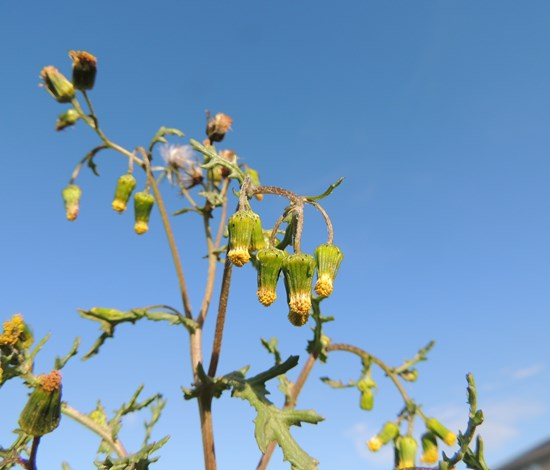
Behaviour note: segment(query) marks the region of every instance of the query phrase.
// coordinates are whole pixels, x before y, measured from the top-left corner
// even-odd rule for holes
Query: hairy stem
[[[100,425],[88,416],[71,407],[71,406],[66,403],[62,403],[61,409],[62,413],[83,425],[102,438],[113,450],[119,457],[123,458],[128,456],[127,452],[121,442],[117,439],[113,439],[110,430]]]

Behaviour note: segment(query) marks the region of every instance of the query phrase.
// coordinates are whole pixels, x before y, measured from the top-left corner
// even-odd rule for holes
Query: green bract
[[[305,324],[311,307],[311,294],[314,271],[315,271],[315,261],[314,257],[308,254],[296,253],[287,257],[283,264],[283,270],[288,302],[290,310],[289,318],[294,325],[301,326],[292,320],[297,320],[297,315],[301,316],[304,322],[300,324]]]

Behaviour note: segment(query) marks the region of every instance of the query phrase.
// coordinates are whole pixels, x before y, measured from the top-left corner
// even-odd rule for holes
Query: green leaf
[[[60,370],[65,366],[69,359],[76,355],[78,351],[78,348],[80,344],[80,339],[78,336],[74,341],[72,346],[71,349],[67,355],[62,358],[56,357],[54,367],[54,369]]]
[[[342,176],[339,180],[329,186],[325,192],[318,196],[309,196],[305,197],[306,200],[311,201],[317,201],[322,199],[328,196],[332,193],[334,189],[340,185],[344,179]]]
[[[84,318],[96,321],[100,324],[100,328],[103,332],[88,352],[83,357],[83,361],[98,353],[99,349],[107,339],[114,336],[116,326],[123,323],[134,323],[143,318],[155,321],[167,321],[171,324],[181,324],[189,331],[195,331],[197,327],[197,323],[191,319],[185,317],[177,312],[177,310],[170,308],[173,312],[157,311],[157,307],[141,308],[124,311],[111,308],[95,307],[89,310],[78,309],[79,314]]]
[[[228,177],[237,179],[242,184],[246,174],[241,170],[236,162],[236,157],[234,162],[231,162],[219,156],[213,146],[207,147],[192,138],[190,142],[194,149],[203,154],[204,158],[204,164],[201,166],[206,169],[211,169],[217,166],[221,166],[225,168],[229,171]]]
[[[290,426],[294,425],[299,426],[303,423],[316,424],[324,419],[312,410],[301,411],[290,408],[281,410],[272,404],[267,398],[268,391],[265,386],[266,381],[285,373],[297,364],[298,356],[291,356],[284,362],[270,369],[247,380],[242,377],[234,376],[232,380],[233,396],[240,398],[249,402],[251,406],[255,408],[257,415],[254,421],[255,425],[255,437],[261,451],[265,452],[269,443],[275,440],[282,449],[284,460],[289,461],[293,469],[300,470],[313,470],[317,468],[318,461],[311,457],[299,446],[290,433]]]

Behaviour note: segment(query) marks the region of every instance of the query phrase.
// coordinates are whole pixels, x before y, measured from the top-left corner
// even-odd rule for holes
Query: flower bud
[[[48,66],[43,68],[40,75],[43,81],[43,85],[52,96],[60,103],[66,103],[71,101],[75,95],[75,90],[71,82],[53,66]]]
[[[357,382],[357,388],[361,391],[360,406],[362,410],[368,411],[372,410],[374,403],[374,390],[376,387],[376,383],[370,377],[366,376]]]
[[[213,118],[209,120],[207,124],[206,133],[208,137],[211,142],[221,142],[225,136],[226,133],[231,129],[232,119],[231,117],[225,114],[221,113],[217,113]]]
[[[73,184],[69,184],[62,192],[62,196],[65,204],[66,216],[69,221],[75,221],[79,213],[79,204],[81,196],[81,190],[78,186]]]
[[[418,371],[415,367],[414,369],[407,369],[403,371],[399,374],[403,380],[407,381],[412,382],[416,381],[418,377]]]
[[[81,90],[91,90],[94,85],[97,69],[97,58],[85,51],[75,51],[73,50],[68,52],[70,57],[73,61],[72,76],[72,81],[75,88]]]
[[[423,434],[421,438],[421,442],[423,451],[421,458],[421,462],[430,465],[432,465],[438,462],[438,449],[436,437],[433,433],[429,432]]]
[[[265,245],[260,217],[255,213],[250,210],[241,210],[234,213],[228,220],[229,242],[229,246],[228,257],[232,263],[239,267],[241,267],[250,260],[250,251],[262,249]]]
[[[368,447],[372,452],[378,451],[381,447],[397,437],[399,433],[399,426],[394,422],[389,421],[385,423],[381,431],[375,436],[368,441]]]
[[[457,438],[455,434],[442,425],[437,419],[433,418],[426,419],[426,426],[428,430],[432,432],[438,437],[444,441],[447,445],[452,446],[456,443]]]
[[[307,315],[311,308],[311,292],[313,279],[313,275],[315,270],[315,260],[313,256],[301,253],[296,253],[287,257],[283,264],[283,270],[288,301],[289,306],[291,311],[303,315]]]
[[[21,314],[15,314],[11,319],[4,322],[3,325],[3,330],[0,336],[0,349],[3,346],[7,346],[22,349],[28,349],[31,345],[33,341],[33,335],[26,323],[25,323]]]
[[[258,251],[256,256],[258,277],[257,278],[258,285],[257,296],[259,301],[265,306],[271,305],[276,300],[276,288],[277,284],[284,260],[288,254],[285,251],[274,248],[265,248]]]
[[[31,393],[27,403],[24,408],[19,418],[19,427],[27,434],[33,436],[42,436],[52,431],[58,426],[61,415],[61,375],[59,371],[53,370],[50,374],[38,376],[37,385]]]
[[[343,259],[343,255],[339,248],[331,244],[325,244],[319,246],[315,249],[314,254],[317,264],[317,275],[318,279],[315,286],[315,292],[322,297],[327,297],[333,292],[333,283],[340,265]]]
[[[120,213],[126,210],[128,201],[136,185],[136,180],[132,174],[126,174],[119,177],[116,188],[114,198],[112,204],[112,208],[116,211]]]
[[[395,442],[395,453],[397,461],[396,469],[402,469],[411,468],[416,466],[416,459],[417,443],[415,439],[411,436],[399,436]]]
[[[155,201],[153,195],[146,192],[139,192],[135,194],[134,199],[135,223],[134,228],[135,232],[139,235],[143,234],[147,232],[149,228],[148,224],[151,212],[153,206]]]
[[[61,114],[58,118],[56,122],[55,131],[59,131],[73,125],[80,119],[80,115],[78,113],[75,109],[72,108],[67,111]]]

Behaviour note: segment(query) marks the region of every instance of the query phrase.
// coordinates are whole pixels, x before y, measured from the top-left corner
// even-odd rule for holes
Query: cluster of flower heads
[[[369,440],[367,444],[369,449],[374,452],[379,450],[383,446],[393,441],[397,469],[402,469],[416,467],[416,457],[418,445],[416,439],[409,434],[405,435],[401,435],[399,425],[394,422],[386,422],[378,434]],[[425,423],[427,431],[421,437],[422,454],[420,459],[422,463],[430,465],[437,463],[439,458],[438,453],[438,440],[443,441],[447,445],[451,446],[455,444],[457,439],[455,434],[442,425],[436,418],[428,418]]]
[[[315,272],[317,272],[317,281],[313,290],[321,297],[327,297],[332,293],[334,280],[344,256],[339,248],[330,243],[318,246],[314,251],[314,255],[299,253],[290,254],[266,243],[263,232],[260,217],[250,209],[236,211],[228,220],[229,243],[227,257],[236,266],[241,267],[250,260],[255,251],[255,266],[257,270],[257,298],[265,306],[270,306],[277,298],[276,289],[280,273],[283,273],[289,309],[288,317],[291,323],[296,326],[302,326],[307,322],[312,305],[312,291]]]

